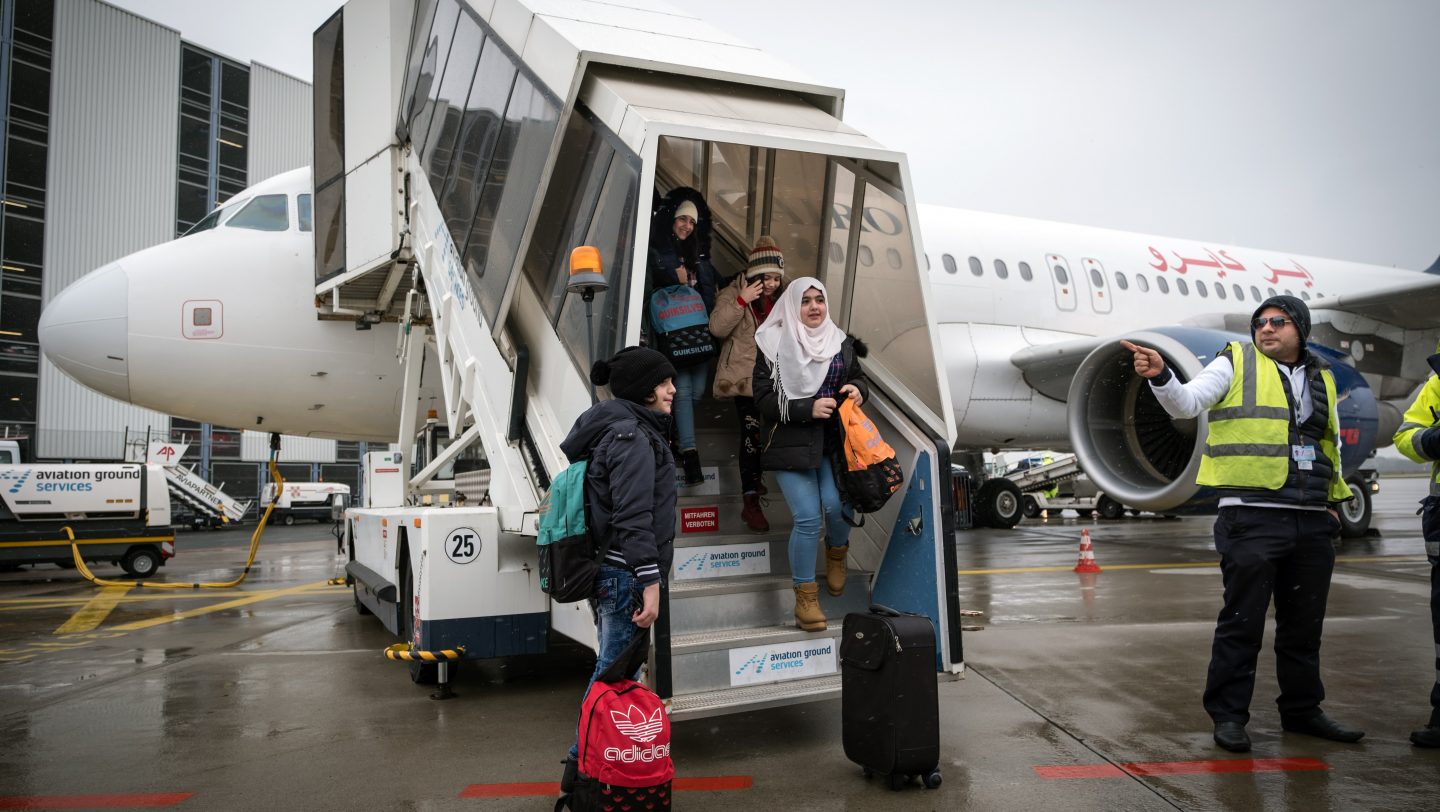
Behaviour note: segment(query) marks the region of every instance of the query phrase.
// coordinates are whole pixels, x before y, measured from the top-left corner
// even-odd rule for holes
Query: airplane
[[[1348,476],[1390,438],[1413,391],[1430,372],[1423,360],[1437,343],[1440,260],[1423,273],[1344,261],[931,206],[920,206],[928,272],[954,406],[958,455],[978,471],[983,449],[1072,448],[1100,489],[1131,507],[1171,512],[1214,500],[1193,484],[1204,420],[1171,421],[1128,368],[1122,337],[1155,346],[1184,379],[1194,374],[1229,340],[1248,339],[1248,319],[1264,298],[1282,292],[1310,301],[1314,323],[1310,346],[1333,363],[1339,388],[1344,464]],[[71,285],[44,309],[39,327],[42,348],[54,364],[82,384],[115,398],[196,420],[318,437],[393,441],[401,389],[394,323],[316,319],[310,239],[310,170],[304,167],[262,182],[223,204],[183,237],[112,262]],[[1020,494],[1006,479],[985,481],[977,498],[981,519],[1006,528],[1020,519]],[[1369,526],[1367,493],[1346,515],[1347,527]],[[862,229],[880,228],[884,218],[866,216]]]

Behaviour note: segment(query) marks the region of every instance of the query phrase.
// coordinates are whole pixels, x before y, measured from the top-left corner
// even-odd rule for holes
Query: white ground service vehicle
[[[293,482],[285,481],[272,515],[272,520],[288,526],[301,519],[327,522],[331,520],[331,507],[339,496],[342,507],[348,505],[350,496],[350,487],[342,483],[312,482]],[[263,490],[261,502],[262,510],[269,505],[275,494],[275,482],[267,483]]]
[[[86,465],[70,464],[0,465],[0,566],[11,568],[23,564],[53,563],[73,567],[73,558],[69,541],[62,528],[69,526],[74,532],[83,558],[88,561],[119,563],[132,577],[149,578],[174,554],[174,536],[170,524],[170,502],[166,476],[162,466],[137,464]]]

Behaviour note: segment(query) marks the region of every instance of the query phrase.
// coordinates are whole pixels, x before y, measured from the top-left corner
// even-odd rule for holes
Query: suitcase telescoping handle
[[[869,609],[870,613],[886,617],[900,617],[908,614],[880,604],[870,604]]]

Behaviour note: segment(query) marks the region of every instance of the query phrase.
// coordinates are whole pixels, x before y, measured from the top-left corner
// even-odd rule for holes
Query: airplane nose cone
[[[63,290],[42,312],[37,331],[41,348],[46,357],[69,376],[89,388],[125,401],[130,399],[128,375],[128,277],[120,264],[111,264],[90,273]]]

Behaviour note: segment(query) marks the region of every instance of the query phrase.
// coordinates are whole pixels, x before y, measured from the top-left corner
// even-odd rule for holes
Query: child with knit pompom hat
[[[783,253],[772,238],[767,235],[759,238],[749,255],[746,270],[716,297],[709,324],[710,332],[723,341],[717,365],[713,393],[717,399],[733,399],[741,426],[739,457],[744,503],[742,518],[753,532],[766,532],[770,529],[759,499],[765,491],[760,461],[761,443],[761,416],[752,396],[752,374],[756,358],[755,331],[768,316],[783,287],[785,263]]]

